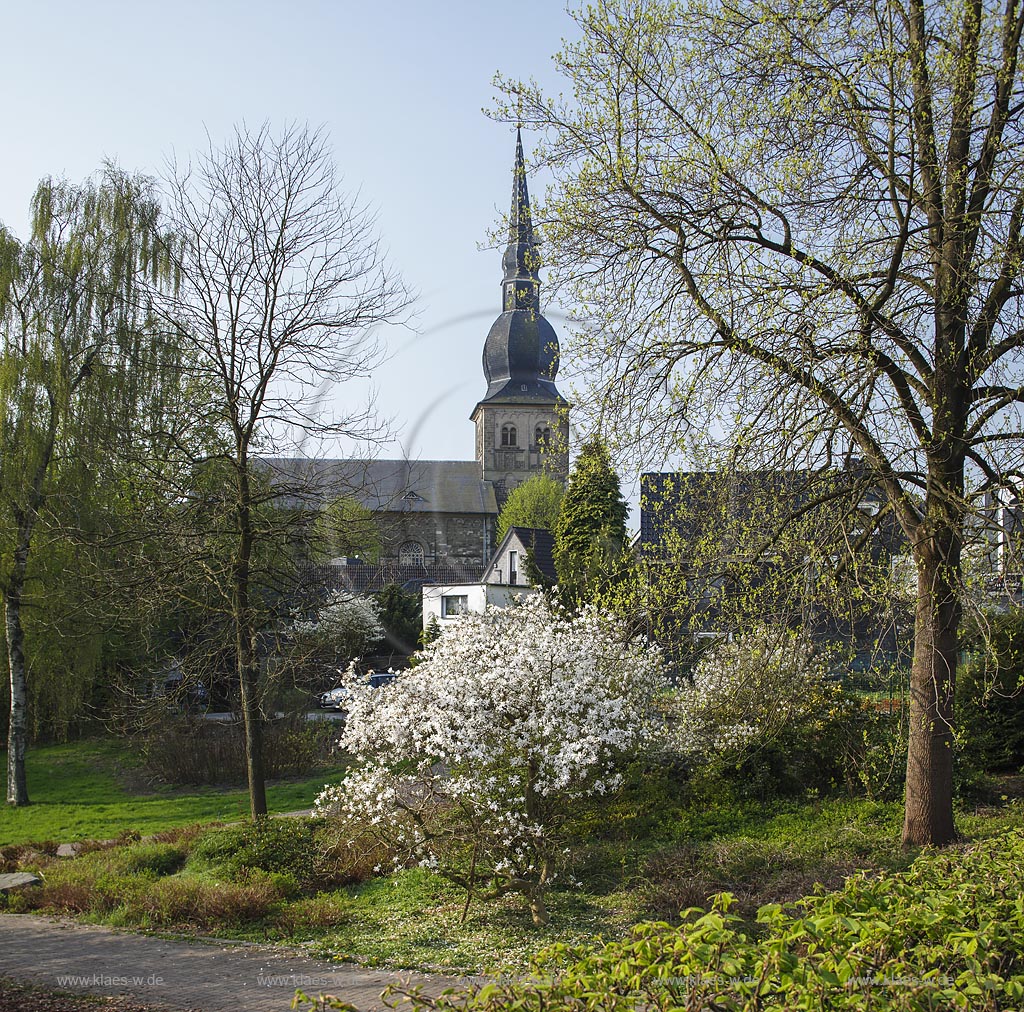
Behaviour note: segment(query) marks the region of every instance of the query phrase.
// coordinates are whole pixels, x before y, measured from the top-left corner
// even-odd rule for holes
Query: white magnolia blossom
[[[721,643],[707,652],[694,667],[692,683],[680,689],[673,702],[675,742],[682,752],[705,758],[767,741],[786,727],[829,711],[835,704],[840,687],[827,681],[828,656],[789,630],[758,627],[731,642]]]
[[[638,640],[623,643],[610,616],[589,609],[572,616],[537,595],[506,609],[464,616],[426,649],[419,664],[386,687],[377,690],[353,680],[342,744],[357,760],[342,785],[327,788],[318,800],[318,808],[380,827],[413,858],[433,863],[453,835],[472,842],[481,874],[517,887],[550,875],[554,827],[564,819],[573,800],[612,790],[620,783],[615,760],[645,743],[654,729],[652,699],[665,688],[658,649]]]

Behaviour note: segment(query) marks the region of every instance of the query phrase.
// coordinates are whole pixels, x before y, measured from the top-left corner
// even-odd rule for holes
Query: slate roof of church
[[[263,463],[270,469],[273,483],[283,490],[282,500],[291,505],[319,505],[341,497],[351,497],[374,511],[497,515],[498,509],[493,486],[482,478],[480,464],[475,461],[444,461],[393,459],[362,460],[350,459],[267,458]]]
[[[413,564],[405,564],[393,562],[371,563],[350,563],[345,564],[335,563],[321,564],[307,568],[307,576],[314,586],[342,589],[361,594],[376,593],[389,585],[396,585],[407,591],[417,591],[425,585],[449,585],[472,584],[480,581],[482,567],[452,562]]]

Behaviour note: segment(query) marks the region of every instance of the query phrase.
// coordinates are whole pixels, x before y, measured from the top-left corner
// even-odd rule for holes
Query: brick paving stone
[[[409,982],[421,985],[426,993],[436,994],[459,981],[454,977],[363,968],[356,965],[315,960],[298,953],[269,945],[168,939],[31,915],[0,914],[0,975],[70,991],[112,996],[128,996],[146,1005],[182,1012],[284,1012],[289,1009],[297,986],[309,994],[330,993],[356,1006],[362,1012],[386,1008],[379,998],[388,983]]]

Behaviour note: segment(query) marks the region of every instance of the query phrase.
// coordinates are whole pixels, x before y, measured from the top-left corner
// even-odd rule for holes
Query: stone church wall
[[[503,481],[509,489],[544,470],[564,479],[568,472],[568,422],[549,409],[534,406],[488,404],[478,407],[476,430],[477,459],[481,461],[483,478],[492,481]],[[535,442],[535,430],[538,425],[551,429],[553,449],[547,450]],[[512,425],[516,427],[517,443],[515,447],[502,447],[501,442],[501,430],[504,425]]]
[[[447,560],[482,567],[486,565],[494,548],[494,518],[484,514],[410,513],[387,513],[378,514],[378,522],[382,538],[382,559],[398,558],[402,544],[416,542],[423,548],[425,562],[442,562]]]

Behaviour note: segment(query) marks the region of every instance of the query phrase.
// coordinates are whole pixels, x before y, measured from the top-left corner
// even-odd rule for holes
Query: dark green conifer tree
[[[620,579],[626,567],[626,555],[628,507],[622,495],[619,479],[611,465],[607,446],[595,438],[582,447],[571,473],[555,530],[555,561],[562,598],[568,603],[579,605],[591,601]]]

